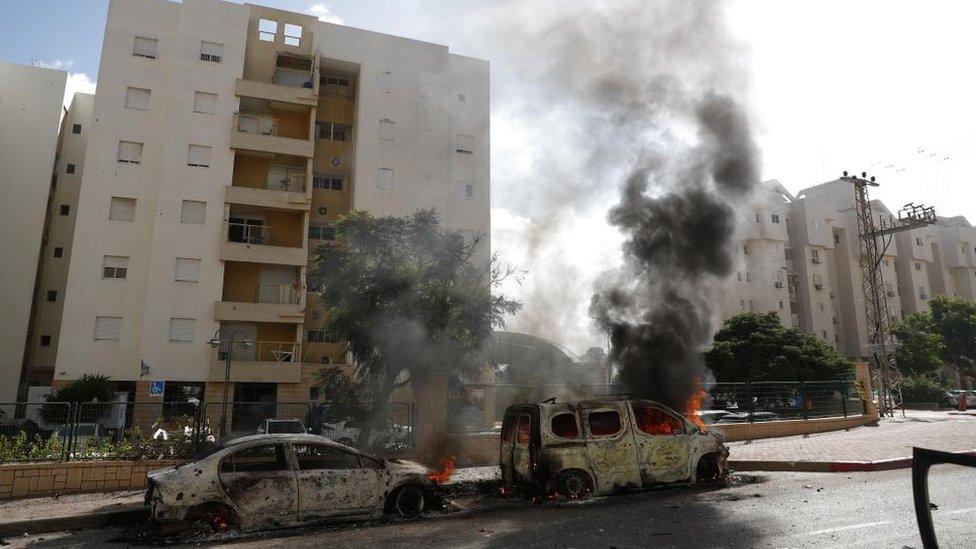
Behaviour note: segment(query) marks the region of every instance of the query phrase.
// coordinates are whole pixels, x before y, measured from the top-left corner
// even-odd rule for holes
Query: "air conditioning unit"
[[[835,324],[839,324],[839,319],[838,321],[837,317],[833,317],[832,319],[832,323]]]
[[[815,283],[814,286],[816,290],[823,290],[824,288],[823,284],[821,283]]]
[[[774,283],[774,287],[778,288],[782,288],[783,286],[783,282],[781,281],[775,281]]]
[[[812,261],[813,264],[820,264],[821,262],[820,258],[818,257],[812,257],[811,261]]]
[[[920,295],[920,299],[925,300],[929,299],[926,293],[921,293]]]
[[[832,290],[829,293],[830,298],[835,298],[836,296],[836,292]]]

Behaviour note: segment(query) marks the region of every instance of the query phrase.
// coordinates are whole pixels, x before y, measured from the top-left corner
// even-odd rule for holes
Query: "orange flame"
[[[707,391],[701,387],[699,382],[697,388],[687,402],[685,410],[685,416],[703,431],[707,430],[703,421],[698,412],[700,411],[704,400],[708,395]]]
[[[439,469],[432,471],[427,474],[427,478],[432,481],[439,484],[447,482],[455,471],[456,461],[456,457],[451,456],[441,460]]]

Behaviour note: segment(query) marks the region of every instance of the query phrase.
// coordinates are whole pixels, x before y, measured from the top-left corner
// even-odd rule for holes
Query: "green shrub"
[[[915,377],[905,377],[902,382],[901,388],[903,401],[909,403],[942,403],[947,400],[946,391],[946,387],[941,381],[925,376],[919,376]]]

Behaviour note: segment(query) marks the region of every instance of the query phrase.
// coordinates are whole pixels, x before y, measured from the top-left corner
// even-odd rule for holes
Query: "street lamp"
[[[209,343],[213,348],[218,348],[225,344],[225,375],[223,391],[222,408],[222,412],[220,426],[220,435],[222,439],[226,433],[226,421],[227,419],[226,410],[228,402],[229,378],[233,346],[237,337],[241,335],[241,339],[237,341],[241,347],[246,348],[250,347],[251,341],[247,338],[248,334],[242,330],[229,331],[224,329],[218,329],[214,334]]]

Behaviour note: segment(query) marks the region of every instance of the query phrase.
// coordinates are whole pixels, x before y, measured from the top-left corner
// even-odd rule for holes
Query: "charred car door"
[[[379,508],[379,481],[377,467],[371,460],[363,464],[359,455],[328,445],[306,444],[295,444],[294,448],[297,465],[298,503],[299,521],[306,522],[329,517],[370,513]]]
[[[237,508],[242,520],[256,526],[278,526],[295,522],[297,515],[297,497],[296,476],[288,458],[284,444],[264,444],[243,448],[224,457],[220,464],[219,471],[220,482],[228,496]]]
[[[518,414],[515,408],[509,408],[505,412],[500,440],[500,447],[499,464],[501,469],[503,484],[510,486],[514,485],[514,468],[513,455],[515,440],[515,429],[518,418]]]
[[[532,456],[533,450],[531,446],[533,438],[532,434],[533,422],[528,410],[520,410],[517,419],[512,461],[513,465],[514,480],[516,484],[527,485],[532,482]]]
[[[637,445],[641,476],[645,486],[656,483],[667,483],[690,479],[691,474],[690,455],[690,435],[686,433],[685,425],[682,419],[663,409],[646,403],[632,402],[631,406],[634,423],[634,436]]]
[[[630,432],[630,419],[627,412],[627,408],[620,403],[580,404],[580,417],[584,420],[586,441],[586,457],[595,480],[595,490],[599,495],[641,488],[641,478],[633,436]]]

